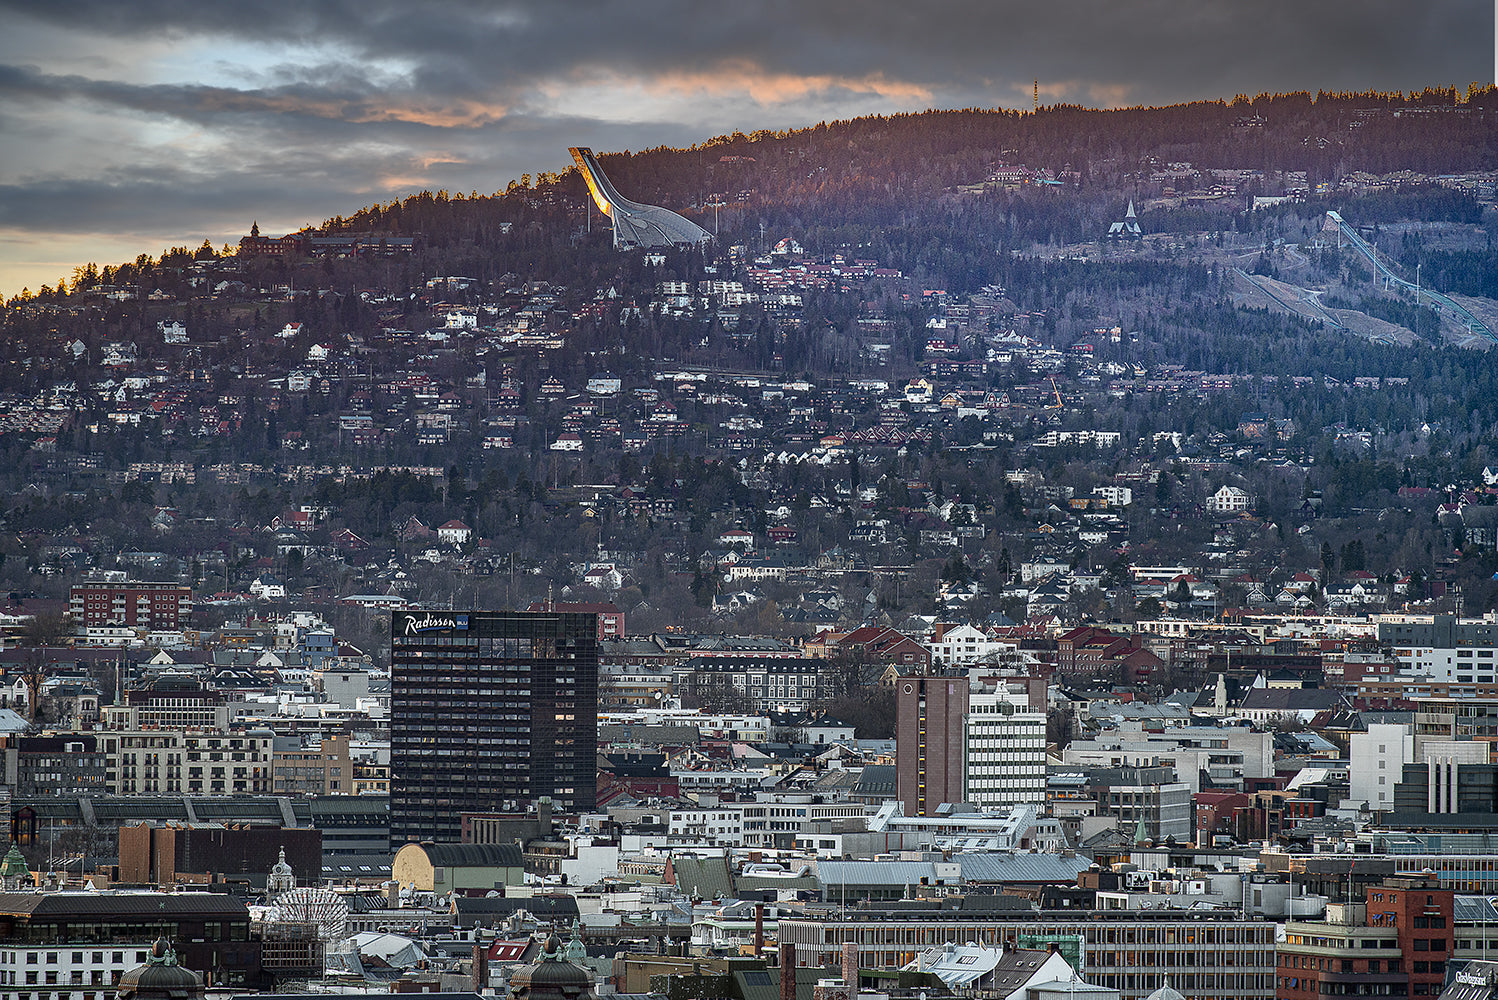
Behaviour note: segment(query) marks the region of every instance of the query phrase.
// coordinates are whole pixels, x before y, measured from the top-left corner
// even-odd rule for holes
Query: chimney
[[[762,902],[755,905],[754,957],[761,957],[764,945],[764,906]]]
[[[780,953],[780,1000],[796,1000],[796,960],[795,947],[792,943],[781,941],[779,945]]]
[[[553,802],[549,796],[543,796],[538,799],[536,804],[537,816],[537,824],[540,837],[550,837],[553,832],[552,820]]]
[[[843,944],[842,955],[842,972],[844,984],[856,994],[859,986],[859,974],[858,951],[856,942],[847,941]]]
[[[488,977],[487,960],[488,946],[480,940],[476,940],[473,946],[472,955],[472,988],[475,993],[483,993],[488,985]]]

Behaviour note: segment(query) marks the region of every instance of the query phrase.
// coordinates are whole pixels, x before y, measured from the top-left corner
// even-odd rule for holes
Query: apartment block
[[[155,794],[224,795],[267,793],[271,791],[274,734],[268,730],[241,732],[148,729],[107,731],[99,735],[98,741],[106,760],[106,782],[111,795]]]
[[[90,627],[115,625],[162,630],[176,630],[186,625],[191,612],[192,598],[191,589],[175,583],[137,582],[86,582],[72,587],[70,593],[70,612],[75,622]]]

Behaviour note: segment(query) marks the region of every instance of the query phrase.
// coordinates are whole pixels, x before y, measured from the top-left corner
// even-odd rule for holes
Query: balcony
[[[1329,991],[1344,995],[1368,995],[1372,994],[1399,995],[1403,992],[1402,987],[1409,982],[1407,973],[1391,973],[1387,972],[1375,973],[1348,973],[1324,971],[1318,973],[1313,970],[1281,970],[1281,974],[1299,972],[1306,973],[1325,984],[1340,984],[1347,985],[1364,984],[1369,985],[1378,984],[1401,988],[1388,990],[1350,989]]]

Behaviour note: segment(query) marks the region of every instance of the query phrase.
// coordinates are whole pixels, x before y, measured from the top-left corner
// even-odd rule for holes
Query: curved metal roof
[[[658,247],[697,244],[712,238],[706,230],[681,216],[664,208],[636,203],[622,197],[605,175],[589,147],[571,147],[570,151],[580,169],[596,205],[613,221],[615,245],[619,247]]]

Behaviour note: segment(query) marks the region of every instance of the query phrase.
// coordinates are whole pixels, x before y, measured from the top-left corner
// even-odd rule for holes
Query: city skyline
[[[1095,5],[1091,12],[1022,5],[951,3],[919,15],[893,5],[783,7],[768,3],[708,11],[663,0],[647,10],[440,4],[415,12],[399,5],[259,4],[233,11],[149,3],[136,5],[6,3],[8,29],[0,50],[8,154],[0,172],[0,294],[54,282],[85,262],[116,263],[171,246],[232,241],[257,219],[266,233],[284,231],[423,189],[492,193],[523,174],[565,169],[570,145],[586,144],[603,151],[688,145],[737,130],[796,128],[831,119],[967,106],[1029,108],[1037,79],[1040,102],[1109,107],[1222,99],[1265,91],[1414,90],[1492,80],[1492,13],[1474,0],[1449,0],[1416,8],[1393,3]]]

